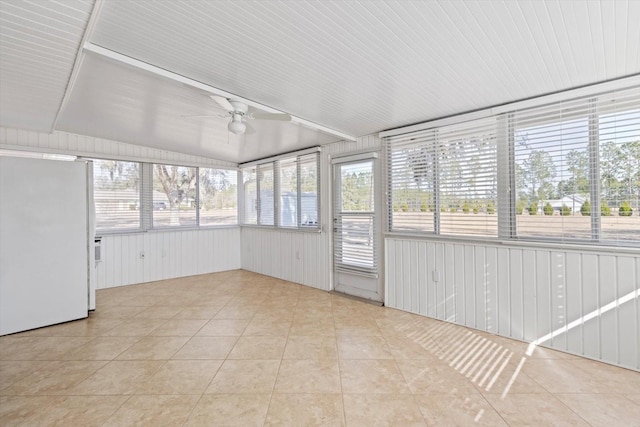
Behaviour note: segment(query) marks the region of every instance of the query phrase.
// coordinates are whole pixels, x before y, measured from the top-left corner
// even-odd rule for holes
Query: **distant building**
[[[545,200],[540,203],[538,207],[539,213],[543,213],[543,208],[548,203],[553,207],[554,213],[556,212],[560,213],[562,206],[564,205],[570,208],[572,213],[579,212],[581,207],[587,199],[587,198],[581,195],[577,194],[571,195],[564,195],[561,199],[549,200]]]

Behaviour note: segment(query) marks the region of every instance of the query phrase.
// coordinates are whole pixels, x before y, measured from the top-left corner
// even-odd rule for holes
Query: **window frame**
[[[121,234],[132,234],[139,233],[144,231],[143,206],[143,189],[144,185],[143,180],[143,162],[136,161],[97,157],[83,157],[82,159],[87,160],[92,162],[93,173],[92,190],[92,195],[94,202],[95,220],[95,229],[96,235]],[[121,227],[107,228],[98,228],[98,212],[97,212],[95,199],[96,187],[95,183],[96,177],[96,161],[105,161],[124,162],[136,164],[138,165],[138,179],[140,184],[137,192],[138,196],[137,202],[138,206],[138,227],[132,228]]]
[[[431,132],[437,135],[438,129],[451,125],[486,118],[495,119],[497,142],[497,211],[498,235],[481,239],[506,243],[511,242],[580,245],[591,247],[640,248],[640,236],[633,235],[627,241],[615,233],[603,233],[601,203],[604,199],[601,189],[601,168],[602,118],[615,113],[632,115],[631,125],[617,125],[622,126],[637,126],[635,117],[640,105],[640,82],[636,78],[632,83],[611,85],[603,84],[577,90],[501,106],[490,109],[380,133],[384,143],[387,156],[387,217],[386,234],[444,238],[456,240],[477,240],[479,236],[440,234],[439,208],[435,210],[433,231],[419,231],[394,228],[393,220],[394,186],[393,143],[403,138],[408,141],[412,136]],[[541,111],[538,122],[532,121],[527,125],[533,127],[556,121],[572,120],[582,116],[587,122],[587,145],[585,149],[587,154],[590,210],[589,230],[584,232],[590,238],[575,238],[563,230],[559,237],[531,236],[518,233],[516,217],[516,138],[518,114],[537,111]],[[634,130],[632,134],[623,138],[621,144],[640,140],[640,133]],[[434,200],[441,198],[438,174],[434,181],[435,192]],[[561,168],[566,168],[567,154],[559,156]],[[554,116],[564,105],[568,106],[560,117]],[[623,107],[617,107],[615,103],[624,100]],[[608,131],[613,134],[616,130],[614,124]],[[634,207],[633,216],[640,215]]]
[[[96,236],[132,234],[151,232],[161,232],[168,231],[210,229],[240,227],[239,216],[238,190],[240,173],[238,168],[213,165],[193,165],[153,161],[153,162],[110,157],[93,157],[82,157],[83,159],[93,161],[93,160],[116,161],[135,163],[139,165],[140,182],[139,195],[139,208],[140,220],[139,227],[134,229],[121,228],[103,229],[96,228]],[[195,168],[196,182],[194,188],[195,195],[196,217],[195,223],[175,226],[153,226],[153,169],[156,165],[164,165],[191,168]],[[227,170],[236,172],[236,179],[233,184],[236,188],[236,210],[235,214],[236,222],[232,224],[216,224],[200,225],[200,202],[200,169]]]
[[[243,201],[242,214],[239,224],[244,227],[252,227],[278,229],[294,231],[321,232],[321,187],[320,146],[309,149],[251,162],[240,164],[239,182],[242,182],[242,188],[238,190],[242,192],[241,200]],[[309,163],[310,156],[316,156],[311,162],[315,165],[316,173],[316,210],[316,223],[312,225],[302,225],[302,195],[300,177],[302,164]],[[296,211],[295,215],[296,225],[283,225],[282,216],[281,167],[281,163],[295,164],[296,176]],[[260,186],[260,170],[266,167],[273,172],[273,200],[267,205],[273,209],[273,224],[263,224],[261,218],[261,212],[264,205],[262,193]],[[246,197],[245,189],[246,182],[244,181],[247,171],[255,168],[255,175],[256,199],[249,201]],[[247,223],[247,203],[256,203],[256,222]]]

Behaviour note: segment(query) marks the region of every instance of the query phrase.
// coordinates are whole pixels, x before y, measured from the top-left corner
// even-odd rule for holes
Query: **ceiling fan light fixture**
[[[233,133],[237,135],[242,134],[244,134],[246,129],[246,125],[242,122],[242,116],[238,114],[234,114],[233,117],[232,121],[228,124],[228,130]]]

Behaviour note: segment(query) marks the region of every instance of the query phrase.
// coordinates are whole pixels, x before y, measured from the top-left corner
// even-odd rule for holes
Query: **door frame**
[[[382,150],[378,148],[373,150],[366,150],[347,153],[330,158],[329,164],[331,176],[330,209],[330,222],[329,226],[331,235],[331,286],[334,291],[382,303],[384,302],[384,248],[383,229],[386,216],[383,195],[383,165]],[[337,189],[336,180],[336,165],[373,160],[374,190],[374,218],[375,224],[374,245],[376,245],[376,254],[377,274],[374,292],[364,291],[357,287],[352,287],[339,283],[339,275],[349,276],[357,282],[364,280],[371,280],[372,278],[357,272],[347,273],[342,270],[338,271],[335,261],[335,253],[336,237],[333,230],[336,210]]]

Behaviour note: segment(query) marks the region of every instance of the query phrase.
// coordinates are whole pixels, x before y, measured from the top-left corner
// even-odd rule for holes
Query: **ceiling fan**
[[[231,117],[227,127],[229,131],[237,135],[241,135],[247,132],[252,134],[253,130],[246,120],[264,120],[291,121],[291,115],[283,113],[261,113],[249,112],[249,106],[244,102],[240,100],[214,95],[209,96],[220,106],[227,111],[227,115],[211,115],[189,116],[190,117]]]

